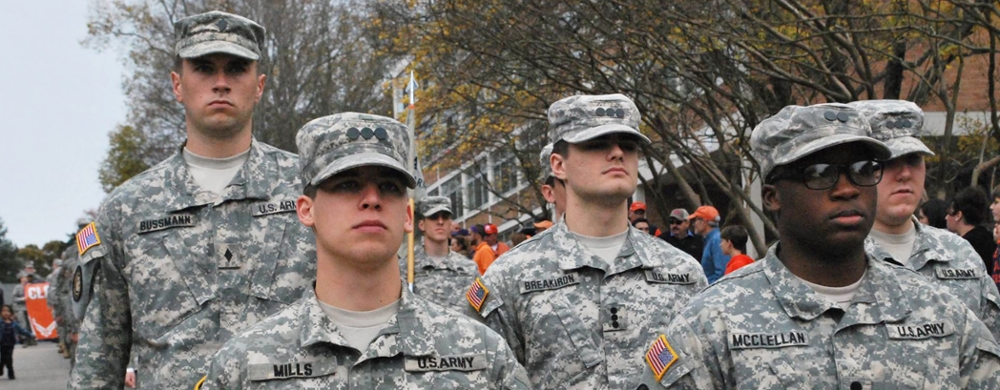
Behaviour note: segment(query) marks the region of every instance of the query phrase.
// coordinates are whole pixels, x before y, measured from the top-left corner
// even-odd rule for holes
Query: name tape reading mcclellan
[[[937,278],[942,279],[976,279],[980,277],[975,269],[936,269]]]
[[[280,213],[291,212],[295,212],[296,210],[295,200],[285,200],[280,202],[270,203],[259,203],[252,206],[252,216],[257,217]]]
[[[807,337],[804,332],[798,331],[789,331],[785,332],[771,334],[757,333],[732,333],[730,341],[730,349],[776,348],[792,346],[803,346],[808,345]]]
[[[278,379],[293,378],[322,377],[336,374],[339,367],[335,358],[321,361],[274,363],[252,364],[248,365],[248,378],[252,381],[258,381]]]
[[[196,225],[196,217],[192,214],[173,214],[164,217],[140,221],[138,228],[138,233],[141,234],[163,230],[178,227],[191,227]]]
[[[936,322],[938,323],[914,324],[890,324],[886,325],[890,339],[917,339],[938,338],[945,337],[954,333],[953,326],[946,322]]]
[[[520,282],[520,293],[524,294],[525,293],[537,291],[550,290],[562,288],[571,285],[579,284],[578,276],[575,274],[568,274],[556,278],[536,280],[524,281]]]
[[[695,281],[690,274],[663,273],[653,270],[645,270],[646,281],[652,283],[681,284],[690,284],[695,283]]]
[[[485,354],[474,354],[476,355],[454,356],[441,356],[437,357],[433,356],[407,358],[405,361],[404,370],[412,372],[435,371],[473,371],[486,369],[487,365]]]

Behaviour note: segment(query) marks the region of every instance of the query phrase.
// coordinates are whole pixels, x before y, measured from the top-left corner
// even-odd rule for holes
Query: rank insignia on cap
[[[77,247],[80,255],[83,255],[86,251],[95,246],[99,245],[101,241],[97,232],[95,223],[91,222],[77,233],[76,238]]]
[[[679,357],[672,348],[664,335],[660,335],[647,352],[645,358],[653,372],[657,381],[661,379],[665,373],[679,358]]]
[[[485,299],[489,292],[487,288],[482,284],[481,280],[477,277],[469,289],[466,296],[468,300],[472,306],[478,313]]]

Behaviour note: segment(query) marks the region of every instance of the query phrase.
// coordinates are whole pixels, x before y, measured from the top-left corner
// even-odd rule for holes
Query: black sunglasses
[[[670,226],[671,225],[679,225],[683,223],[682,221],[678,220],[673,220],[673,219],[669,221]]]
[[[846,173],[850,182],[861,187],[868,187],[876,185],[882,180],[884,166],[880,161],[868,160],[845,165],[825,164],[814,164],[803,167],[789,169],[777,172],[772,175],[771,182],[783,179],[797,180],[802,182],[808,188],[814,190],[824,190],[834,187],[842,173]]]

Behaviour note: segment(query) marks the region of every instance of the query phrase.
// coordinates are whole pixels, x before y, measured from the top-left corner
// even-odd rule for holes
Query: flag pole
[[[417,86],[413,71],[411,69],[410,78],[407,87],[409,95],[409,100],[407,110],[407,126],[409,133],[410,148],[412,159],[410,169],[415,170],[420,169],[416,163],[417,159],[415,136],[415,90]],[[407,237],[407,279],[408,287],[411,293],[414,291],[414,278],[415,260],[414,256],[415,242],[415,234],[412,228]],[[417,225],[415,218],[415,199],[417,195],[417,188],[414,189],[413,195],[409,200],[411,219],[414,225]],[[418,183],[419,187],[423,183]]]

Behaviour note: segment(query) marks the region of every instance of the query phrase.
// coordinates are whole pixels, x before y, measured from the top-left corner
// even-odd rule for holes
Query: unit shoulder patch
[[[467,292],[466,297],[469,302],[476,311],[479,312],[489,292],[489,291],[481,281],[479,277],[477,277],[472,284]]]
[[[645,356],[645,359],[650,367],[657,381],[661,379],[670,367],[678,361],[679,357],[672,347],[669,343],[665,335],[660,335],[651,346]]]

